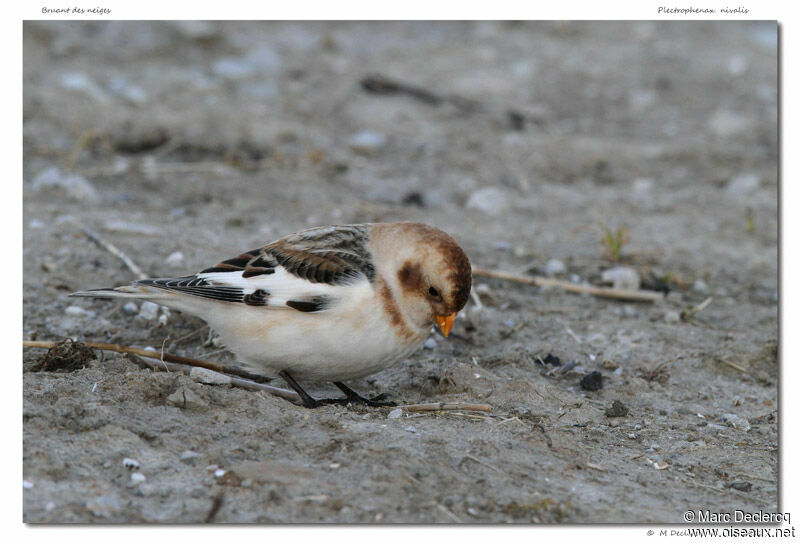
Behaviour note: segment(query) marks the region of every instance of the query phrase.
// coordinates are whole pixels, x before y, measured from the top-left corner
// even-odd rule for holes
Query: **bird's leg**
[[[349,401],[363,404],[372,407],[396,406],[396,403],[391,401],[384,401],[387,396],[385,393],[380,394],[370,399],[365,398],[341,382],[333,382],[347,397]]]
[[[283,378],[298,394],[306,407],[312,409],[322,405],[322,402],[320,402],[311,397],[294,379],[286,370],[279,371],[279,376]]]

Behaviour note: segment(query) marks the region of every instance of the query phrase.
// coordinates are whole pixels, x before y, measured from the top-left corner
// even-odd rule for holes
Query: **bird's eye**
[[[439,293],[437,289],[432,286],[431,286],[428,291],[429,294],[433,297],[437,298],[439,297]]]

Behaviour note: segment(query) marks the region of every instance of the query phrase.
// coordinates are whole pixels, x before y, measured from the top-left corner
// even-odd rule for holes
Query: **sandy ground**
[[[202,522],[343,523],[680,523],[686,509],[776,511],[778,474],[777,89],[776,25],[765,23],[221,23],[25,23],[24,29],[24,338],[53,341],[67,337],[165,349],[177,354],[233,363],[198,319],[173,312],[165,325],[121,302],[67,299],[70,291],[121,284],[135,278],[120,260],[87,239],[81,229],[88,226],[120,248],[152,276],[185,275],[306,226],[405,219],[430,222],[454,234],[477,266],[599,284],[603,271],[620,265],[637,271],[644,288],[669,288],[667,298],[654,304],[627,303],[477,277],[474,288],[483,306],[470,302],[447,341],[438,335],[405,363],[351,385],[366,395],[389,391],[397,402],[459,401],[492,404],[493,414],[454,412],[389,417],[390,409],[332,406],[311,411],[263,393],[197,382],[184,375],[143,369],[132,359],[109,352],[72,372],[32,371],[46,351],[24,349],[24,521],[32,523]],[[629,233],[617,259],[602,241],[604,227]],[[579,381],[594,370],[602,374],[602,389],[583,391]],[[577,365],[563,373],[539,362],[549,354]],[[686,321],[679,314],[711,297],[710,305]],[[337,393],[328,383],[309,384],[319,397]]]

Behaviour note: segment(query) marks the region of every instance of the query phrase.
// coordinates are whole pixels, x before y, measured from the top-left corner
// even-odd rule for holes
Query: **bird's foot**
[[[355,403],[371,407],[387,407],[396,406],[395,402],[387,400],[388,394],[382,393],[372,398],[366,398],[362,396],[348,387],[344,383],[338,382],[333,383],[346,394],[346,403]]]

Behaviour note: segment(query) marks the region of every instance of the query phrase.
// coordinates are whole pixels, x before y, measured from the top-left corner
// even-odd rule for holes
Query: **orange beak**
[[[439,328],[445,337],[448,337],[453,326],[456,315],[456,313],[445,316],[436,315],[435,320]]]

